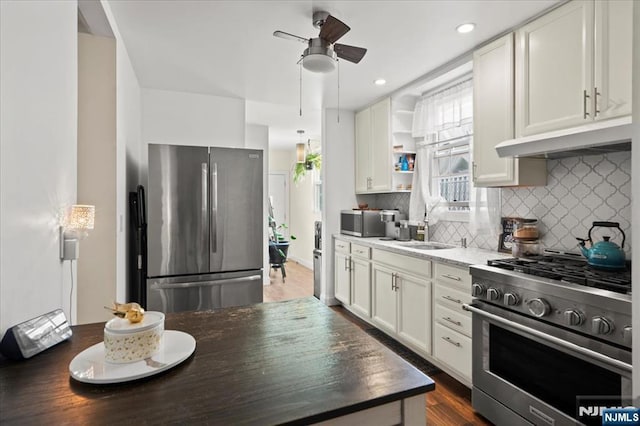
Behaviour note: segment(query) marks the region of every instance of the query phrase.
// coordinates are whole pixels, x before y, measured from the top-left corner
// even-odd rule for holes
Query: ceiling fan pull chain
[[[337,97],[337,104],[338,108],[337,115],[337,122],[340,123],[340,64],[339,60],[336,59],[337,65],[337,86],[338,90]]]
[[[300,117],[302,117],[302,61],[300,61],[299,64],[299,112]]]

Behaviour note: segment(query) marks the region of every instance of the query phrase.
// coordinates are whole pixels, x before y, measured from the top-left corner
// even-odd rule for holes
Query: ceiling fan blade
[[[319,35],[320,38],[329,41],[330,43],[334,43],[349,31],[350,31],[350,27],[345,24],[341,21],[334,17],[329,15],[326,19],[321,27]]]
[[[289,40],[298,41],[307,45],[308,45],[309,41],[309,39],[308,39],[288,33],[281,31],[274,31],[273,36]]]
[[[367,49],[359,47],[341,44],[335,44],[333,47],[338,57],[343,59],[357,64],[363,58],[367,51]]]

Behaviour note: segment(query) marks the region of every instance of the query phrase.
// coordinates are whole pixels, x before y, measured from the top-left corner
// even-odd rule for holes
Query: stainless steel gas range
[[[631,405],[631,281],[630,264],[625,270],[603,271],[592,268],[579,256],[547,254],[530,258],[489,261],[488,265],[470,266],[474,303],[462,307],[473,313],[473,408],[498,425],[548,425],[601,424],[601,407],[620,407]]]

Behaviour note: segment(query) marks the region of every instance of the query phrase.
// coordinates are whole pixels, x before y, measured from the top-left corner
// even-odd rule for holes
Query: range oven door
[[[497,424],[525,424],[550,425],[601,424],[600,412],[595,407],[603,406],[602,400],[606,400],[605,406],[631,406],[631,351],[603,343],[563,328],[534,319],[477,300],[465,308],[473,313],[473,405],[476,410]]]

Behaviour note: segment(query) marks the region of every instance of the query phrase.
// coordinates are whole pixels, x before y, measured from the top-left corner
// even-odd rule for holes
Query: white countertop
[[[476,264],[486,265],[488,260],[514,257],[512,255],[495,251],[476,248],[466,248],[451,246],[451,248],[430,250],[419,249],[410,247],[413,245],[430,244],[447,246],[447,244],[431,241],[419,241],[413,240],[409,241],[385,240],[376,237],[370,238],[355,237],[341,234],[334,234],[333,237],[342,240],[374,248],[382,249],[400,254],[416,257],[463,267]]]

